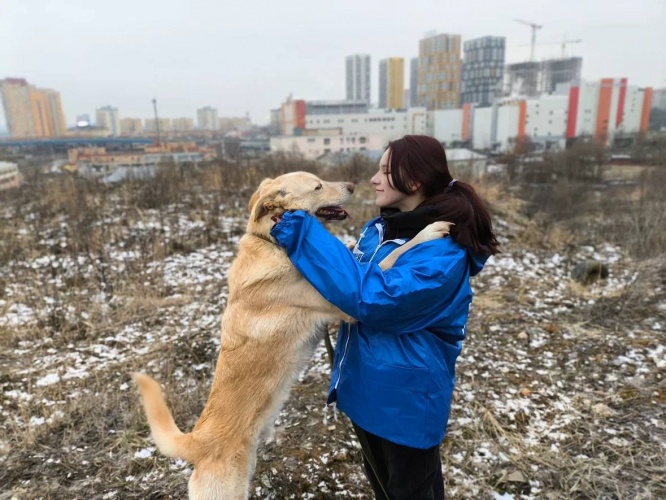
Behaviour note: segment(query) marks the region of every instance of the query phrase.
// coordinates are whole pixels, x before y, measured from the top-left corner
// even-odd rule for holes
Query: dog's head
[[[250,215],[250,225],[271,227],[271,217],[280,217],[285,211],[303,210],[316,216],[323,221],[342,220],[349,216],[342,207],[349,199],[354,190],[354,184],[346,182],[325,182],[313,174],[305,172],[293,172],[271,179],[264,179],[256,191],[252,196],[249,203]]]

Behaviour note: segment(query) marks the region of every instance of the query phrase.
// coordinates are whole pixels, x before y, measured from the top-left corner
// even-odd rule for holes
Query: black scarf
[[[384,241],[400,238],[406,238],[411,239],[429,224],[439,219],[440,215],[439,209],[432,205],[427,206],[420,206],[411,211],[403,212],[394,208],[383,208],[380,213],[385,227]]]

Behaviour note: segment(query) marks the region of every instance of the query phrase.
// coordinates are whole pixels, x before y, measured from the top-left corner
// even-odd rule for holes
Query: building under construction
[[[581,79],[582,57],[569,57],[571,58],[551,59],[535,62],[525,62],[506,65],[504,92],[505,96],[517,95],[534,97],[541,94],[553,92],[558,84],[577,82]]]

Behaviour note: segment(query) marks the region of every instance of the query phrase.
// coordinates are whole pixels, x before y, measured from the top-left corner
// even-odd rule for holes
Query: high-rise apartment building
[[[294,99],[290,94],[281,106],[280,117],[280,134],[284,136],[300,135],[306,127],[306,100]]]
[[[60,94],[52,89],[41,89],[31,85],[24,78],[8,78],[0,81],[0,93],[2,97],[4,110],[8,128],[12,137],[53,137],[64,136],[66,132],[66,126]]]
[[[270,135],[276,135],[274,136],[280,135],[281,131],[281,120],[282,108],[275,108],[270,110],[270,121],[269,130]]]
[[[224,133],[235,131],[241,133],[247,132],[252,129],[252,125],[251,120],[249,114],[245,116],[233,117],[220,117],[218,122],[218,126],[221,132]]]
[[[205,107],[197,110],[197,124],[199,129],[206,130],[217,130],[219,125],[218,118],[218,110],[209,106]]]
[[[9,133],[13,137],[34,137],[34,127],[32,117],[32,109],[30,99],[30,87],[25,79],[15,78],[8,78],[0,81],[0,90],[2,94],[3,107]]]
[[[405,87],[404,82],[404,58],[394,57],[380,60],[379,65],[379,108],[388,109],[405,109],[404,94]]]
[[[96,110],[96,126],[107,130],[111,136],[115,137],[121,135],[121,130],[118,109],[111,106],[106,106]]]
[[[370,83],[371,81],[371,59],[369,55],[351,55],[346,57],[346,100],[362,100],[370,105],[371,99]]]
[[[654,112],[650,115],[650,129],[658,131],[666,131],[666,88],[661,88],[659,89],[654,89],[651,106]]]
[[[461,35],[440,34],[429,36],[419,41],[419,57],[417,101],[419,105],[424,106],[428,109],[452,109],[459,106],[460,94],[461,60],[460,54],[461,46]]]
[[[545,93],[551,93],[555,91],[558,84],[574,84],[581,80],[582,60],[580,56],[560,59],[551,59],[542,61],[518,63],[507,65],[504,86],[504,94],[508,96],[515,95],[532,97]]]
[[[141,134],[143,130],[142,121],[140,118],[121,118],[120,121],[120,134],[124,136],[133,136]]]
[[[659,89],[654,90],[653,98],[652,107],[657,109],[666,110],[666,88]]]
[[[415,107],[419,106],[418,99],[418,73],[419,61],[418,57],[410,58],[410,63],[409,100],[408,107]]]
[[[461,84],[461,99],[460,104],[473,103],[482,106],[488,106],[492,104],[495,98],[502,95],[505,60],[505,37],[498,37],[488,36],[464,42]]]
[[[51,111],[50,97],[47,92],[30,86],[30,102],[33,127],[33,137],[50,137],[55,136],[54,123]]]
[[[172,119],[171,127],[174,132],[181,132],[181,133],[193,131],[194,127],[194,122],[192,118],[184,117],[179,118]]]
[[[62,103],[61,94],[56,91],[48,89],[41,90],[47,94],[51,115],[50,120],[51,118],[52,127],[55,136],[65,136],[67,132],[67,128],[64,111]]]
[[[157,120],[154,118],[144,119],[144,132],[152,134],[156,134],[159,133],[160,135],[167,134],[171,131],[172,128],[171,119],[167,118],[160,118]]]
[[[542,87],[544,92],[550,93],[555,91],[558,85],[563,84],[573,84],[581,81],[582,71],[582,57],[568,57],[570,58],[554,59],[543,61],[543,70],[544,74]]]

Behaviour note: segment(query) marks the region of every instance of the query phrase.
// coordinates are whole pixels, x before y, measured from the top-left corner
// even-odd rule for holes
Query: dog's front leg
[[[393,266],[399,257],[412,248],[420,243],[421,243],[443,237],[449,234],[450,225],[455,225],[451,222],[439,221],[430,224],[420,231],[416,236],[406,243],[397,248],[379,263],[380,268],[385,271]]]
[[[304,309],[321,316],[321,322],[343,321],[352,323],[356,323],[356,320],[329,302],[309,283],[300,275],[298,280],[292,284],[282,288],[281,298],[286,302],[288,306],[300,309]]]

